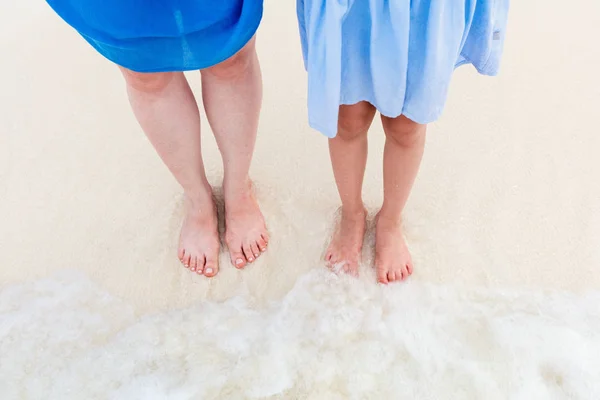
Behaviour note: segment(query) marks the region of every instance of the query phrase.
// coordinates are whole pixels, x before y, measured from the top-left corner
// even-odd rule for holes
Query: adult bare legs
[[[232,263],[239,268],[243,268],[248,262],[252,262],[266,249],[269,238],[264,219],[253,193],[251,182],[248,175],[256,139],[262,99],[262,81],[260,67],[255,48],[255,39],[252,39],[242,50],[224,62],[201,71],[203,100],[207,116],[223,158],[224,168],[224,179],[223,186],[226,215],[226,230],[225,239],[228,246]]]
[[[183,188],[185,193],[186,216],[181,231],[178,255],[182,263],[191,270],[209,277],[214,276],[218,270],[219,243],[216,212],[211,189],[206,177],[201,153],[199,112],[193,94],[183,73],[139,73],[121,68],[125,78],[130,102],[134,113],[143,130],[163,161]]]

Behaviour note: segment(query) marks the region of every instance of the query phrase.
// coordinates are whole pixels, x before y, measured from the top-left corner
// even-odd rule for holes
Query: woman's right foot
[[[212,277],[216,275],[219,269],[218,262],[219,249],[220,245],[219,239],[216,207],[211,195],[209,194],[202,199],[193,200],[186,195],[185,201],[186,215],[181,230],[178,253],[178,257],[185,267],[198,274],[208,277]]]
[[[367,212],[364,208],[357,211],[349,212],[342,207],[341,219],[337,226],[331,242],[326,252],[325,259],[327,266],[331,268],[337,268],[339,265],[343,271],[354,276],[358,276],[358,268],[362,252],[362,247],[366,229],[366,220]]]

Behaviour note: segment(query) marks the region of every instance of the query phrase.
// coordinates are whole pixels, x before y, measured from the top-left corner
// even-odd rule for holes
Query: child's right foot
[[[207,195],[205,200],[197,201],[192,201],[187,195],[185,201],[186,215],[181,230],[178,254],[178,257],[184,266],[194,272],[207,277],[214,277],[218,271],[218,257],[220,244],[219,240],[216,207],[210,195]]]
[[[397,281],[402,281],[409,277],[413,271],[413,265],[410,253],[403,234],[401,221],[396,218],[386,218],[379,213],[376,218],[376,239],[375,264],[378,282],[385,284]]]
[[[366,217],[367,213],[365,209],[355,212],[347,212],[342,207],[342,216],[334,234],[331,242],[326,252],[325,259],[328,267],[332,268],[342,264],[343,271],[357,277],[358,273],[358,268],[361,256],[363,243],[366,227]]]

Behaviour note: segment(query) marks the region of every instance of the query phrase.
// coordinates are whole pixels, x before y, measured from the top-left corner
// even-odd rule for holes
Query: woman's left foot
[[[225,195],[225,223],[226,227],[225,240],[229,249],[231,261],[236,268],[240,269],[253,262],[263,253],[267,250],[269,237],[264,218],[261,212],[250,183],[247,190],[240,194],[229,196]]]
[[[413,265],[410,253],[404,237],[401,222],[395,218],[387,218],[380,213],[377,217],[376,232],[376,237],[375,264],[378,282],[385,284],[397,281],[401,281],[409,277],[413,271]]]

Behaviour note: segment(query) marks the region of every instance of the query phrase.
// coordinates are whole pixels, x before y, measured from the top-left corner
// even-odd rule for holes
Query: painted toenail
[[[213,271],[212,268],[206,268],[205,273],[208,274],[212,274]]]
[[[243,260],[241,259],[237,259],[236,262],[237,265],[241,265],[243,264]]]

